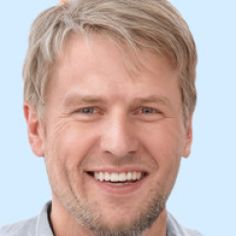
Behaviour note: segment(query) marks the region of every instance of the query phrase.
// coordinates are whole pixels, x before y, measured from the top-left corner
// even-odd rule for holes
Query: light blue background
[[[236,185],[236,136],[236,77],[236,4],[234,0],[217,1],[211,0],[188,1],[172,0],[171,2],[178,8],[189,24],[197,44],[199,56],[197,88],[199,98],[194,120],[194,142],[191,156],[182,162],[182,166],[177,183],[168,203],[169,210],[175,215],[180,222],[190,227],[199,229],[207,236],[231,236],[236,235],[235,225],[236,221],[235,213]],[[22,82],[21,75],[23,59],[26,51],[28,33],[32,21],[40,11],[57,3],[57,1],[49,0],[31,1],[23,0],[19,1],[2,1],[0,9],[0,79],[1,83],[0,92],[0,150],[1,154],[0,175],[0,225],[17,221],[38,214],[42,206],[50,197],[50,192],[44,167],[43,159],[34,157],[28,144],[25,125],[22,110]]]

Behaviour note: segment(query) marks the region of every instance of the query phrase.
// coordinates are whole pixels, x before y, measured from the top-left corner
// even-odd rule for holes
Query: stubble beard
[[[103,221],[102,215],[96,210],[96,206],[91,207],[91,205],[87,202],[82,202],[77,198],[75,197],[72,199],[65,198],[61,196],[59,198],[64,207],[82,227],[87,229],[91,231],[96,236],[141,236],[144,231],[151,227],[153,223],[157,220],[162,211],[165,209],[165,205],[168,197],[163,195],[163,196],[156,194],[154,198],[149,200],[149,202],[146,202],[145,207],[138,209],[134,209],[137,213],[137,217],[131,222],[129,224],[125,223],[121,224],[111,227]]]

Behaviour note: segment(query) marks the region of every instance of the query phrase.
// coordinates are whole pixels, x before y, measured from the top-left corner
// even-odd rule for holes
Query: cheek
[[[166,192],[170,192],[171,188],[172,188],[176,178],[180,163],[184,141],[183,133],[180,126],[174,125],[174,123],[168,122],[164,123],[164,122],[149,129],[146,133],[145,140],[144,138],[143,144],[157,167],[157,169],[155,177],[158,181],[158,185],[162,188],[162,190]]]
[[[50,130],[48,134],[47,145],[47,151],[49,158],[53,157],[54,158],[59,159],[63,162],[71,161],[72,162],[80,162],[83,157],[86,156],[89,149],[92,145],[94,138],[88,131],[72,122],[68,122],[66,123],[58,124]],[[56,153],[56,158],[55,156]]]
[[[159,159],[163,159],[167,161],[169,160],[173,160],[177,157],[181,157],[184,146],[185,141],[184,138],[184,131],[181,125],[178,125],[177,121],[174,119],[169,118],[169,119],[164,120],[157,124],[150,125],[149,127],[145,127],[145,131],[143,128],[139,132],[139,136],[141,140],[142,138],[142,142],[154,157],[157,155]]]
[[[89,154],[89,152],[93,146],[94,137],[83,129],[83,128],[71,122],[66,123],[59,123],[47,130],[47,136],[45,141],[46,145],[46,154],[45,156],[49,179],[54,190],[54,192],[59,193],[63,190],[71,191],[68,189],[73,189],[73,192],[77,192],[78,185],[80,189],[83,187],[83,163],[86,158]]]

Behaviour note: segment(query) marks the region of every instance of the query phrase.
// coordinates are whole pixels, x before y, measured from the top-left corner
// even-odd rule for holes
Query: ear
[[[27,103],[24,103],[24,114],[26,121],[28,130],[28,134],[29,142],[33,151],[35,155],[40,156],[38,157],[44,156],[44,134],[43,136],[44,132],[42,122],[39,117],[39,116],[36,111],[35,108]]]
[[[185,131],[185,142],[182,155],[187,158],[190,155],[191,151],[192,140],[193,136],[192,125],[192,117],[190,117],[186,124]]]

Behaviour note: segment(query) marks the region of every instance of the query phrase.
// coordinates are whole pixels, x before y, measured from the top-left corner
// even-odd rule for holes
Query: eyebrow
[[[170,101],[167,97],[162,96],[150,95],[152,96],[144,97],[135,98],[134,101],[135,105],[137,102],[138,104],[143,103],[157,103],[162,104],[167,106],[171,106],[171,102]]]
[[[73,93],[66,96],[66,97],[62,103],[64,107],[68,107],[75,106],[79,104],[105,104],[107,103],[106,99],[100,96],[90,95],[82,95]],[[167,97],[163,96],[150,95],[152,96],[142,97],[136,97],[132,102],[133,105],[139,104],[154,103],[163,105],[168,107],[172,107],[172,105],[170,101]]]
[[[102,98],[98,96],[88,95],[82,95],[76,94],[72,93],[74,94],[69,94],[64,100],[62,104],[64,105],[62,106],[69,107],[74,105],[83,104],[90,104],[105,103],[105,99]]]

